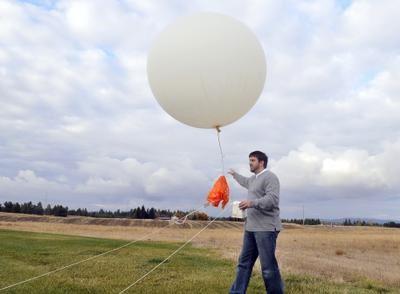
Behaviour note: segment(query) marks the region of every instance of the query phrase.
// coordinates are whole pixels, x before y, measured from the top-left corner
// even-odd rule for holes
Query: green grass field
[[[183,243],[151,242],[139,242],[115,252],[33,281],[15,287],[1,292],[8,293],[118,293],[144,274],[179,247]],[[58,268],[125,244],[126,241],[37,233],[4,230],[0,230],[0,288]],[[210,249],[196,248],[189,245],[171,259],[139,283],[127,291],[127,293],[227,293],[235,273],[235,263],[229,260],[222,259]],[[289,275],[283,274],[286,286],[286,293],[399,293],[365,280],[355,284],[343,284],[333,283],[310,277]],[[265,293],[263,283],[259,273],[254,273],[247,293]]]

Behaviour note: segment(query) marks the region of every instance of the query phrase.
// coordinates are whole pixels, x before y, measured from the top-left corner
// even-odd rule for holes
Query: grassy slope
[[[146,242],[139,242],[121,250],[70,268],[43,278],[20,285],[3,293],[117,293],[133,282],[175,250],[180,244],[176,243]],[[103,252],[126,243],[125,241],[78,237],[73,236],[0,230],[0,288],[8,285]],[[235,273],[235,264],[231,261],[222,259],[211,250],[200,248],[194,248],[189,245],[133,288],[127,293],[227,293]],[[367,281],[356,284],[336,284],[309,277],[283,274],[287,289],[286,293],[397,293]],[[250,283],[248,293],[264,293],[263,283],[259,274],[255,274]]]

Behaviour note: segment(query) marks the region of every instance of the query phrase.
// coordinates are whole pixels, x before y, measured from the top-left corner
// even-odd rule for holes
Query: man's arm
[[[249,185],[249,177],[245,177],[241,175],[235,171],[231,169],[229,172],[238,183],[242,186],[248,189]]]
[[[252,200],[252,206],[250,206],[260,210],[271,210],[275,207],[279,207],[279,198],[280,186],[279,179],[274,175],[275,176],[271,176],[267,181],[266,179],[265,188],[265,195],[262,197],[258,199]]]

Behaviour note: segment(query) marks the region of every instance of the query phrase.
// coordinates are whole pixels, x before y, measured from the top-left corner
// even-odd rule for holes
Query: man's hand
[[[251,208],[253,205],[252,201],[248,200],[244,200],[239,203],[239,208],[242,210],[244,210],[248,208]]]
[[[229,174],[233,176],[236,172],[235,170],[231,169],[228,171],[228,175]]]

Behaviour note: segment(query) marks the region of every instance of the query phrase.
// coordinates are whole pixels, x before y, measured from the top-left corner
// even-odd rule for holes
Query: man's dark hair
[[[257,161],[263,161],[264,163],[264,168],[266,168],[268,163],[268,156],[264,153],[260,151],[254,151],[249,154],[249,157],[255,157],[259,160]]]

